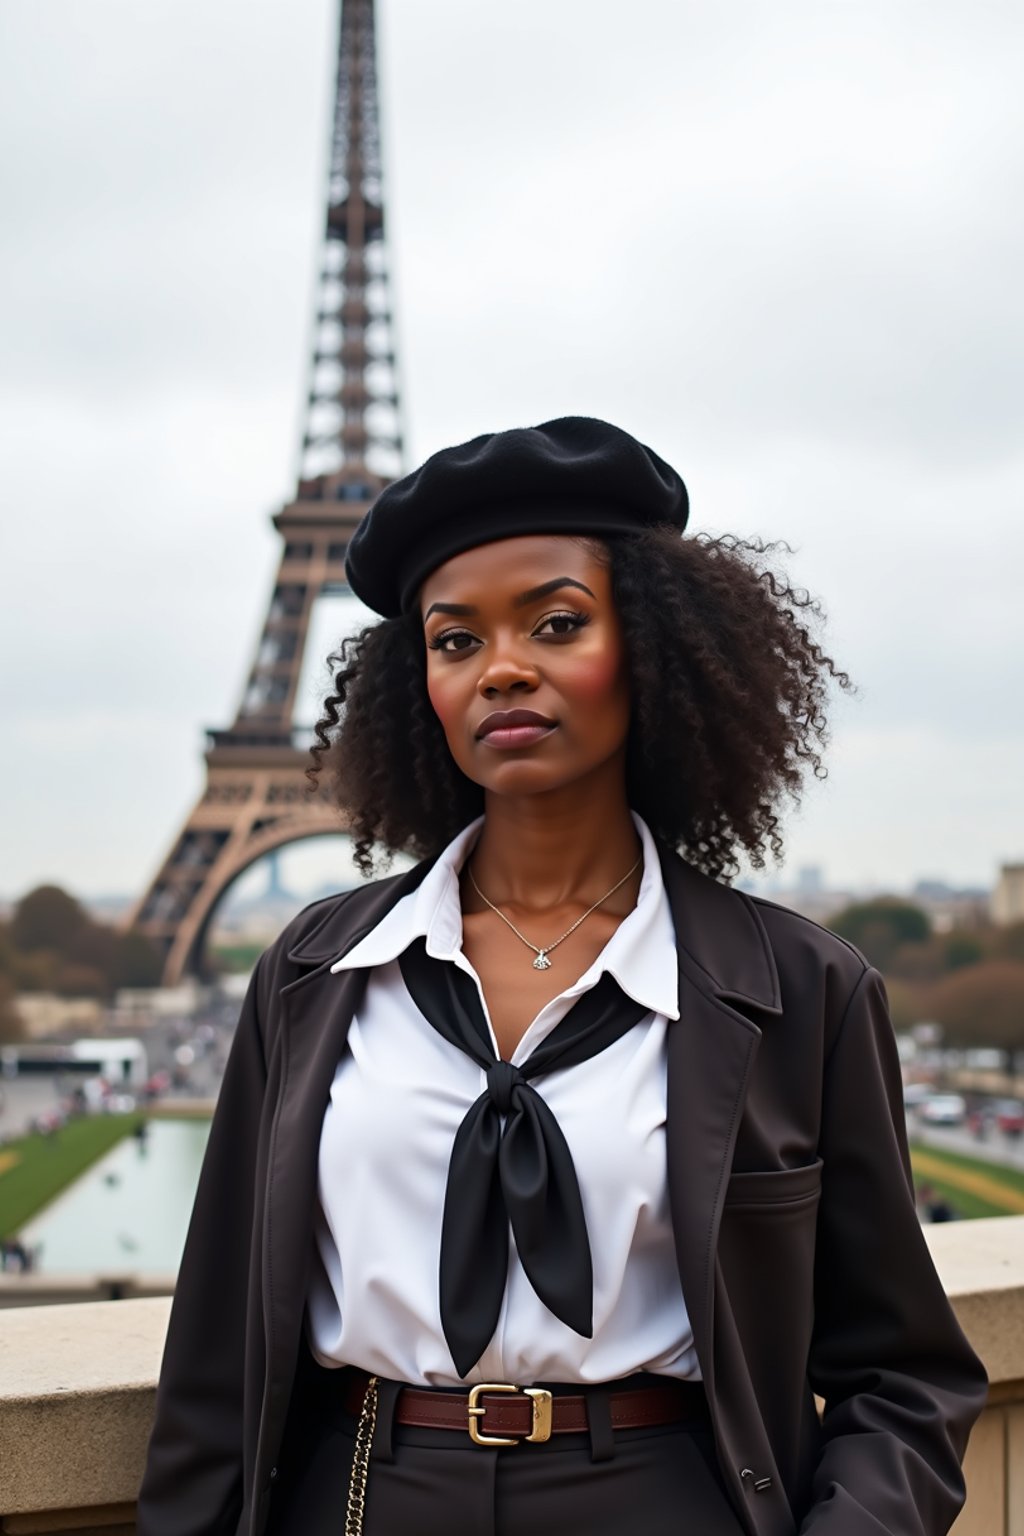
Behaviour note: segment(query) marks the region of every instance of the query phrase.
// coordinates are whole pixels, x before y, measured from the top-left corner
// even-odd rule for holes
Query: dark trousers
[[[494,1449],[479,1447],[457,1432],[414,1428],[394,1423],[393,1412],[399,1384],[380,1382],[377,1423],[367,1479],[364,1536],[566,1536],[567,1531],[585,1532],[587,1536],[620,1536],[637,1528],[647,1536],[741,1536],[742,1527],[722,1487],[710,1426],[701,1423],[612,1432],[604,1391],[588,1390],[589,1434],[558,1434],[545,1443]],[[294,1396],[271,1503],[268,1536],[342,1536],[357,1423],[340,1405],[340,1372],[304,1368]]]

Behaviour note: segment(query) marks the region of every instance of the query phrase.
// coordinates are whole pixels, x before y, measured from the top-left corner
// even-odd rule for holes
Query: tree
[[[162,961],[159,953],[153,944],[141,934],[132,931],[118,935],[110,976],[112,987],[151,987],[160,985],[162,971]]]
[[[14,1006],[14,987],[6,976],[0,975],[0,1044],[18,1043],[25,1038],[25,1027]]]
[[[933,985],[927,993],[928,1016],[943,1025],[946,1042],[951,1045],[991,1047],[1010,1052],[1024,1049],[1024,963],[1010,960],[987,960],[952,972]]]
[[[896,977],[914,984],[928,983],[937,980],[950,969],[947,960],[945,946],[941,939],[933,934],[928,940],[896,944],[889,955],[885,971],[887,977]]]
[[[884,979],[892,1022],[897,1033],[907,1033],[918,1023],[928,1017],[922,998],[922,989],[918,986],[898,978],[886,976]]]
[[[1024,962],[1024,920],[996,929],[992,939],[991,949],[993,955],[997,958]]]
[[[11,939],[18,950],[28,953],[38,950],[51,950],[61,954],[68,953],[75,942],[91,924],[88,914],[75,899],[58,886],[44,885],[33,890],[17,904],[10,926]]]
[[[7,976],[15,991],[52,991],[64,996],[84,995],[108,998],[118,987],[159,985],[162,969],[161,957],[150,941],[136,933],[124,933],[93,920],[74,898],[57,886],[42,886],[29,893],[17,906],[11,923],[0,926],[0,976]]]
[[[53,989],[58,995],[69,998],[89,997],[101,999],[109,993],[110,989],[108,979],[98,967],[86,965],[79,962],[65,962],[60,967],[53,982]]]
[[[28,954],[17,948],[11,940],[11,928],[7,924],[0,932],[0,977],[8,981],[14,993],[27,992],[52,991],[62,964],[62,958],[53,951],[38,949]]]
[[[980,962],[985,956],[984,945],[973,935],[961,932],[952,932],[946,938],[943,945],[944,958],[946,970],[951,972]],[[1024,953],[1020,958],[1024,959]]]
[[[888,970],[897,951],[902,946],[925,943],[932,937],[928,915],[921,908],[897,898],[886,897],[863,903],[852,904],[834,916],[829,925],[832,930],[859,948],[873,965],[884,973]]]
[[[68,962],[94,967],[106,975],[114,972],[119,946],[120,936],[115,929],[89,919],[71,939],[62,953]]]
[[[10,924],[6,922],[0,922],[0,977],[12,978],[17,968],[19,956],[13,942],[10,930]]]

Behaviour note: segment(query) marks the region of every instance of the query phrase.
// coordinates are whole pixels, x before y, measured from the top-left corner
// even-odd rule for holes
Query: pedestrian
[[[942,1194],[930,1183],[922,1183],[917,1187],[916,1200],[917,1206],[925,1221],[935,1224],[957,1219],[957,1213],[946,1197]]]
[[[819,643],[819,606],[764,561],[773,544],[686,533],[689,496],[676,470],[623,430],[572,416],[447,448],[381,492],[349,544],[348,581],[379,619],[338,650],[309,776],[343,811],[364,874],[391,851],[414,855],[416,866],[308,906],[259,959],[241,1013],[209,1142],[171,1316],[138,1515],[138,1536],[495,1535],[508,1532],[720,1536],[941,1536],[964,1502],[961,1458],[987,1382],[949,1307],[916,1217],[897,1058],[883,980],[857,949],[803,916],[731,885],[740,857],[781,851],[780,806],[821,763],[829,683],[852,686]]]
[[[5,1238],[0,1245],[0,1270],[19,1274],[32,1272],[34,1253],[16,1236]]]

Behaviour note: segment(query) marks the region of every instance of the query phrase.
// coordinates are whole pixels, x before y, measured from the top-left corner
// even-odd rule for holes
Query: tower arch
[[[128,917],[128,925],[148,937],[163,956],[163,982],[173,986],[197,963],[209,918],[226,889],[262,852],[296,840],[342,830],[337,809],[325,796],[309,797],[304,776],[312,734],[310,725],[294,717],[314,606],[321,597],[347,593],[344,562],[349,540],[372,500],[403,468],[397,364],[390,301],[379,121],[374,0],[341,0],[326,206],[295,497],[271,519],[281,540],[279,562],[263,627],[233,724],[208,732],[205,787],[156,874]]]

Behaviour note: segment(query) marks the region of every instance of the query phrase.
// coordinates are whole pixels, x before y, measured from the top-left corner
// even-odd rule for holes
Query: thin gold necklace
[[[561,935],[549,945],[539,947],[532,943],[511,921],[480,889],[473,875],[471,865],[467,865],[468,878],[477,894],[492,911],[496,913],[526,946],[534,952],[533,969],[545,970],[551,967],[550,953],[579,927],[594,911],[623,885],[639,868],[643,859],[642,852],[628,872]]]

